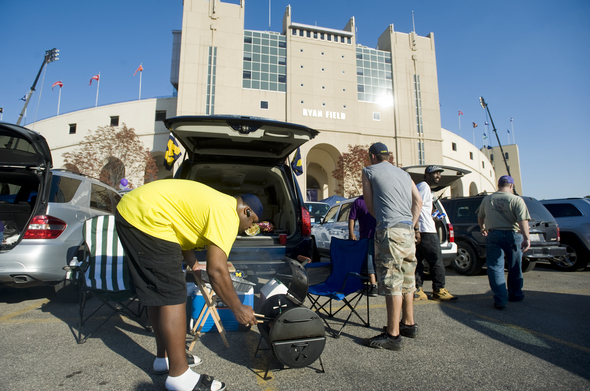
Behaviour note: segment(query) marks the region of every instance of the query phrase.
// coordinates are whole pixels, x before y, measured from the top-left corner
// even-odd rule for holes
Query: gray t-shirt
[[[401,222],[405,222],[412,225],[412,181],[410,175],[406,172],[386,161],[366,167],[362,170],[371,184],[373,196],[373,205],[377,224],[375,229],[384,229],[395,225]]]
[[[485,228],[488,230],[512,230],[516,232],[520,232],[519,221],[530,220],[530,215],[526,204],[522,198],[513,194],[506,192],[498,191],[485,197],[480,206],[478,212],[478,217],[484,219]]]

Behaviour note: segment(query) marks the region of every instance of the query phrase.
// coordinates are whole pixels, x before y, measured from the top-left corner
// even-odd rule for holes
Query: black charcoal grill
[[[286,260],[291,269],[291,275],[280,276],[282,280],[289,280],[287,293],[271,295],[259,306],[257,313],[264,316],[264,322],[258,324],[258,328],[261,335],[255,355],[257,354],[263,338],[274,355],[283,365],[293,368],[302,368],[310,365],[319,359],[321,368],[318,372],[325,372],[321,358],[321,354],[325,346],[326,339],[323,321],[315,312],[302,305],[306,297],[308,289],[308,279],[306,271],[299,262],[291,259]],[[270,362],[264,377],[269,373]]]

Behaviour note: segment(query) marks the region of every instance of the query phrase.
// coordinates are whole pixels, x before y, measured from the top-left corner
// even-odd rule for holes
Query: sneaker
[[[459,298],[455,296],[454,296],[448,292],[449,291],[445,288],[441,288],[439,289],[434,291],[433,294],[433,298],[437,300],[452,301],[456,300]]]
[[[400,330],[400,334],[405,337],[412,338],[416,338],[418,335],[418,331],[417,324],[410,325],[406,325],[406,324],[400,322],[399,328]]]
[[[513,302],[519,302],[523,300],[524,300],[524,295],[522,296],[509,296],[508,301]]]
[[[368,289],[367,291],[367,295],[370,297],[377,297],[378,295],[378,287],[376,284],[372,284]]]
[[[411,325],[406,325],[400,322],[399,331],[400,329],[400,334],[405,337],[412,338],[416,338],[418,335],[418,331],[417,324]],[[387,330],[387,326],[383,326],[383,331],[386,332]]]
[[[499,309],[497,310],[502,310],[506,308],[506,306],[495,302],[493,304],[494,308]]]
[[[401,350],[403,346],[402,345],[402,341],[401,334],[396,337],[391,336],[386,332],[384,332],[372,338],[366,338],[365,341],[366,345],[370,347],[380,349],[397,350]]]
[[[414,294],[414,301],[427,300],[428,300],[428,297],[424,291],[422,287],[421,287],[417,289]]]

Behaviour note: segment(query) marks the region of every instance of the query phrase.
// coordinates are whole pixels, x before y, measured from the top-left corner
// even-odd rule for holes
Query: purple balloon
[[[126,178],[122,178],[120,181],[120,184],[125,187],[128,185],[128,180]]]

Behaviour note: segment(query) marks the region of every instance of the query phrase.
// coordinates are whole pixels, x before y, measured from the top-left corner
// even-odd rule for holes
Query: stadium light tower
[[[42,71],[45,65],[52,62],[59,60],[59,49],[54,48],[46,51],[42,65],[32,86],[26,97],[25,103],[16,124],[19,125],[26,111],[28,104],[39,78]]]

